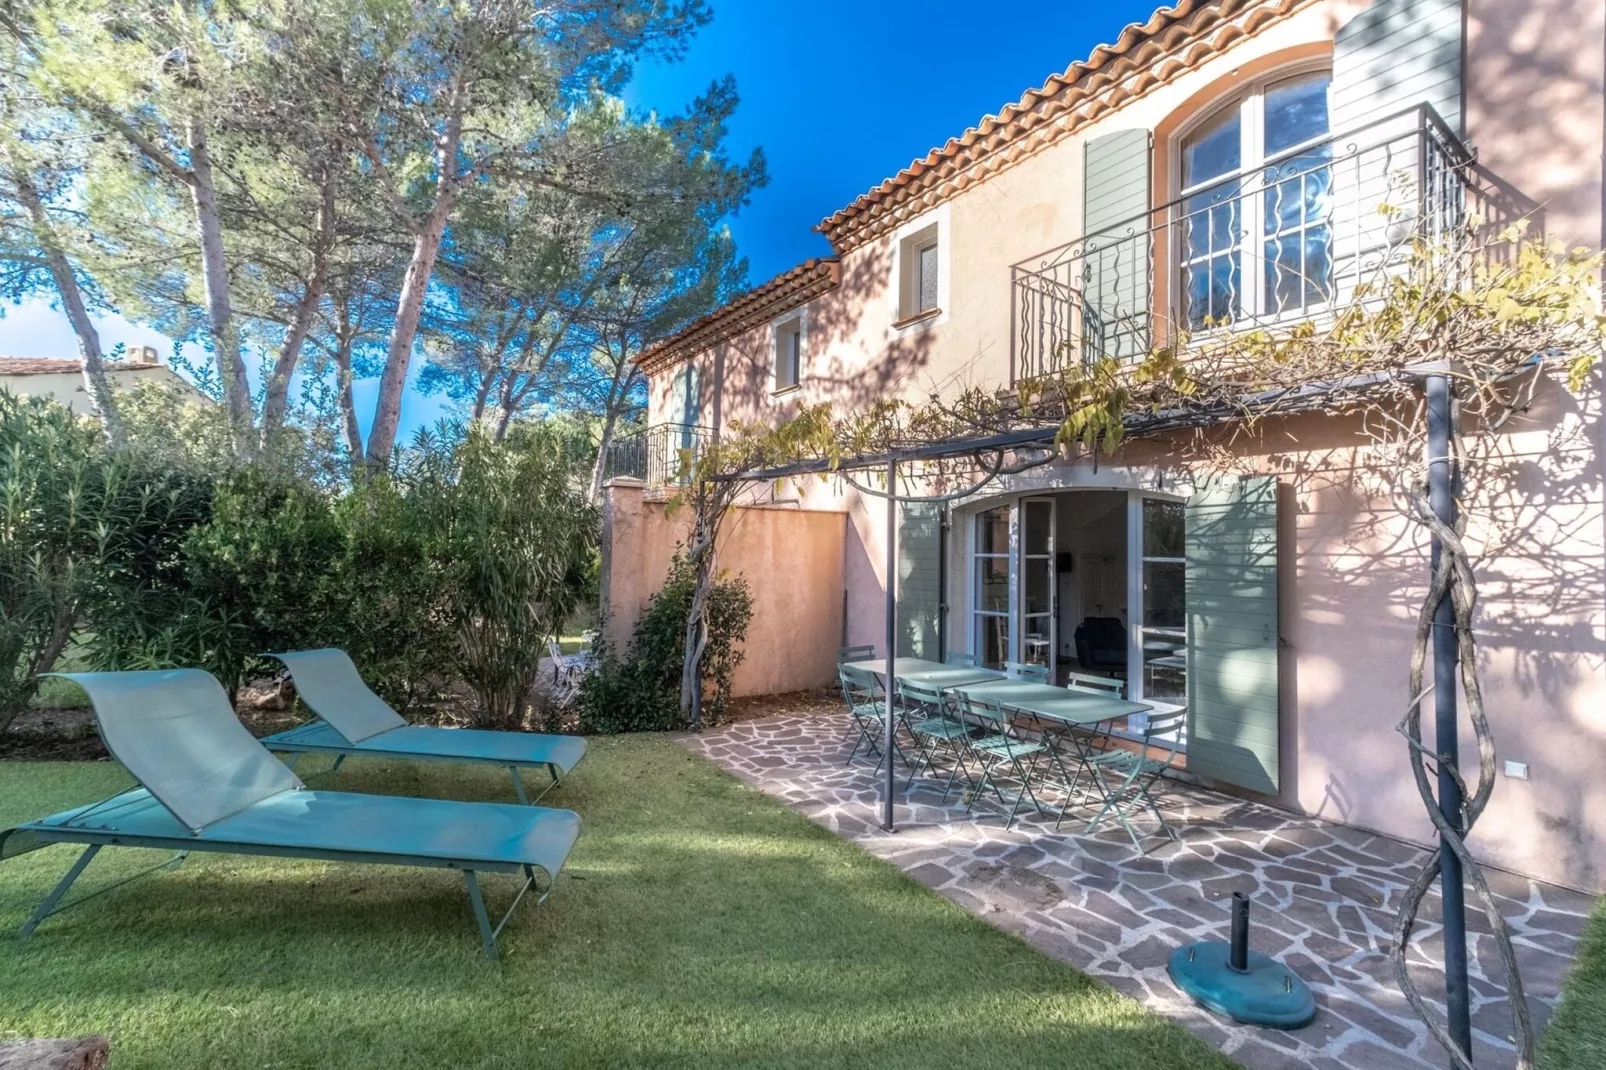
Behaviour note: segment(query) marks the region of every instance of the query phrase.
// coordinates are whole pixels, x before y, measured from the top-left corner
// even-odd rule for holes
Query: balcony
[[[1210,180],[1211,184],[1116,226],[1043,252],[1012,267],[1011,382],[1057,373],[1107,357],[1133,362],[1178,336],[1224,327],[1274,327],[1321,318],[1353,300],[1357,286],[1382,274],[1409,271],[1413,238],[1444,248],[1473,248],[1511,222],[1538,212],[1535,204],[1481,166],[1431,108],[1424,105],[1354,130],[1298,145],[1251,168]]]
[[[714,437],[714,429],[698,425],[666,422],[653,424],[615,440],[610,446],[607,467],[608,478],[625,477],[641,480],[649,490],[684,485],[697,458]]]

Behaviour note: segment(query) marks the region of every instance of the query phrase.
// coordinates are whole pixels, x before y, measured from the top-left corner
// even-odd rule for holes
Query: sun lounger
[[[107,748],[140,785],[113,797],[0,832],[0,861],[56,843],[81,844],[85,851],[20,930],[24,939],[47,917],[102,892],[60,906],[62,898],[100,850],[109,846],[171,849],[178,856],[156,869],[177,864],[192,850],[462,870],[487,956],[498,957],[497,937],[522,898],[533,889],[544,902],[580,832],[581,818],[571,811],[537,807],[328,792],[307,789],[289,768],[255,741],[235,717],[221,686],[205,671],[188,669],[144,672],[56,674],[80,684],[89,695]],[[493,927],[477,880],[480,873],[505,873],[524,876],[515,902]]]

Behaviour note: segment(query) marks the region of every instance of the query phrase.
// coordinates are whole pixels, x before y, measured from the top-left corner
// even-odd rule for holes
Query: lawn
[[[47,922],[28,944],[0,943],[0,1038],[109,1033],[115,1068],[536,1067],[928,1067],[1227,1068],[1231,1063],[1180,1028],[983,922],[662,737],[598,739],[569,782],[547,799],[583,813],[587,827],[550,902],[524,906],[503,936],[504,963],[494,966],[482,958],[460,877],[444,872],[203,855]],[[125,775],[114,764],[0,764],[0,822],[43,815],[123,787]],[[506,800],[505,776],[438,764],[401,765],[356,761],[339,775],[340,789]],[[13,930],[71,861],[73,848],[58,846],[0,864],[0,927]],[[149,863],[147,852],[111,850],[85,876],[109,879]],[[495,884],[492,909],[506,905],[511,885]]]
[[[1580,946],[1578,957],[1564,987],[1562,1001],[1542,1041],[1538,1064],[1539,1070],[1599,1070],[1606,1065],[1606,897],[1597,906]]]

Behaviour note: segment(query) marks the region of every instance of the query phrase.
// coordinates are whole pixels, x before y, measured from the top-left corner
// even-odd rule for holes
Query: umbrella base
[[[1286,967],[1265,955],[1249,951],[1246,971],[1240,972],[1229,966],[1230,947],[1227,942],[1211,941],[1193,944],[1178,949],[1169,960],[1168,971],[1174,983],[1197,1002],[1211,1011],[1225,1015],[1240,1023],[1288,1030],[1301,1028],[1312,1021],[1317,1010],[1310,988]]]

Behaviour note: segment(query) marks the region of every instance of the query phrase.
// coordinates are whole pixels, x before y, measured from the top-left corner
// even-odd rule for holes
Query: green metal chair
[[[1186,721],[1186,706],[1151,713],[1142,734],[1141,749],[1135,752],[1120,747],[1087,757],[1086,762],[1105,801],[1099,812],[1088,824],[1085,831],[1091,834],[1106,816],[1113,816],[1127,833],[1135,846],[1141,850],[1141,840],[1130,819],[1146,810],[1153,814],[1159,825],[1159,830],[1174,840],[1179,837],[1165,820],[1153,797],[1153,788],[1164,771],[1170,768],[1179,748]],[[1152,756],[1151,750],[1159,750],[1164,757]]]
[[[840,663],[838,667],[839,680],[850,715],[850,723],[855,734],[853,747],[845,764],[851,764],[856,757],[861,746],[867,748],[867,753],[877,759],[877,768],[884,757],[882,753],[886,710],[885,689],[876,674]]]
[[[969,747],[969,728],[951,713],[948,699],[941,691],[900,679],[897,683],[897,691],[902,707],[902,716],[917,749],[918,759],[905,785],[906,790],[924,769],[937,767],[937,757],[944,753],[951,764],[943,793],[945,800],[961,772],[970,781],[969,769],[966,760]]]
[[[860,645],[844,646],[839,648],[837,659],[838,664],[850,662],[869,660],[875,658],[875,649],[873,645],[864,644]]]
[[[1013,679],[1017,679],[1029,682],[1047,684],[1051,682],[1048,666],[1044,665],[1006,661],[1004,666],[1006,676]]]
[[[981,732],[970,739],[968,746],[980,766],[980,776],[967,793],[967,813],[971,810],[975,801],[990,788],[1001,801],[1011,804],[1006,821],[1006,831],[1011,827],[1024,801],[1029,798],[1034,809],[1041,815],[1045,810],[1032,786],[1037,776],[1037,765],[1048,749],[1045,743],[1019,738],[1000,703],[970,697],[961,688],[957,692],[961,713],[976,724]],[[1001,770],[1019,786],[1012,796],[1005,796],[1000,788]]]
[[[1066,676],[1065,686],[1070,690],[1096,692],[1124,699],[1126,695],[1126,686],[1125,681],[1109,677],[1075,672],[1068,672]]]
[[[975,667],[977,663],[975,655],[961,652],[949,652],[944,659],[944,663],[950,666],[963,667]]]
[[[44,919],[128,882],[124,880],[60,906],[63,897],[104,847],[136,847],[175,850],[176,856],[136,877],[175,865],[193,851],[456,870],[462,872],[487,957],[498,958],[497,937],[526,893],[534,889],[544,902],[582,828],[579,816],[570,811],[527,806],[317,791],[308,789],[287,766],[252,738],[237,718],[220,684],[204,670],[185,669],[136,672],[55,674],[79,684],[89,695],[106,748],[140,784],[101,801],[0,831],[0,861],[55,844],[76,844],[85,849],[20,930],[25,940]],[[516,898],[501,922],[492,926],[476,875],[499,872],[524,878]]]

